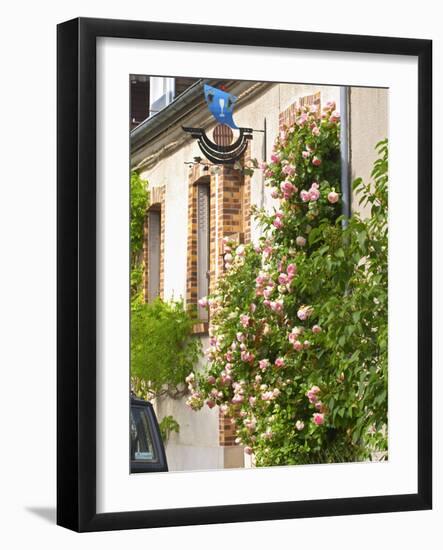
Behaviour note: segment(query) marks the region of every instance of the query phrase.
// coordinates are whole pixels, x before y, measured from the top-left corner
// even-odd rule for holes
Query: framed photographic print
[[[432,43],[426,40],[79,18],[58,25],[58,524],[77,531],[91,531],[428,509],[432,507],[431,260],[431,160]]]

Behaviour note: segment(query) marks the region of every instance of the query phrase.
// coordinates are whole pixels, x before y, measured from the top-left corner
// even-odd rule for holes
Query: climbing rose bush
[[[374,165],[372,185],[356,181],[353,186],[362,204],[370,213],[364,220],[355,212],[348,221],[341,216],[339,137],[339,116],[334,103],[328,103],[320,114],[313,108],[299,109],[295,124],[281,132],[275,144],[270,163],[261,166],[275,204],[273,211],[255,210],[255,217],[263,230],[259,243],[237,246],[225,238],[225,272],[212,295],[200,301],[200,306],[209,308],[211,321],[207,371],[186,378],[190,392],[188,403],[194,409],[219,406],[222,413],[231,417],[237,432],[236,443],[243,445],[246,454],[252,454],[258,466],[350,461],[386,457],[387,441],[387,181],[388,153],[386,141],[378,144],[379,159]]]

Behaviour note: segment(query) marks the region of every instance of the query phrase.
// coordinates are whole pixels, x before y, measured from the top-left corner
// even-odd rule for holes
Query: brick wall
[[[279,125],[280,129],[287,128],[291,127],[295,122],[297,115],[297,111],[298,107],[302,107],[308,105],[315,105],[319,114],[321,111],[321,93],[317,91],[317,93],[299,98],[299,100],[295,102],[283,111],[279,113]]]

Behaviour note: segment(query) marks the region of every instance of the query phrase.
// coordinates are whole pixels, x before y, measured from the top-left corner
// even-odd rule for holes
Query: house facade
[[[231,165],[220,165],[216,169],[205,159],[196,142],[182,127],[204,128],[208,136],[221,143],[232,138],[215,121],[206,107],[202,85],[221,86],[237,97],[234,118],[238,126],[253,129],[253,137],[239,163],[243,165],[251,159],[269,161],[275,140],[283,126],[290,126],[294,121],[296,106],[302,104],[315,105],[319,110],[327,101],[334,101],[346,118],[341,124],[345,129],[343,160],[350,181],[357,177],[369,180],[373,163],[376,159],[375,144],[388,136],[388,89],[349,88],[344,91],[341,87],[243,81],[198,80],[190,82],[174,99],[133,128],[131,132],[131,165],[149,185],[150,199],[145,218],[143,255],[143,287],[145,300],[150,301],[159,296],[165,300],[183,298],[188,307],[197,307],[198,300],[210,293],[224,269],[223,238],[228,236],[241,243],[256,242],[260,235],[260,230],[251,217],[251,205],[271,209],[277,204],[265,186],[262,171],[256,170],[250,175]],[[194,470],[243,467],[249,465],[241,446],[236,445],[232,422],[216,408],[195,412],[186,405],[186,398],[176,399],[165,397],[155,403],[158,419],[172,415],[180,425],[180,432],[171,434],[166,448],[170,470]],[[198,308],[199,322],[195,327],[195,337],[201,339],[204,350],[208,345],[208,320],[206,311]],[[356,199],[350,195],[348,202],[350,209],[358,208]]]

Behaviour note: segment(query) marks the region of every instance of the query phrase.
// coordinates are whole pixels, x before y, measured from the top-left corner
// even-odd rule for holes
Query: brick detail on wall
[[[225,415],[219,411],[219,446],[234,446],[236,437],[235,432],[235,425],[232,421],[231,417]]]
[[[288,128],[294,125],[297,115],[297,111],[298,107],[302,107],[308,105],[316,105],[317,111],[320,115],[321,109],[321,93],[319,92],[313,93],[315,94],[304,96],[299,98],[299,100],[293,103],[283,111],[279,115],[279,125],[280,129]]]
[[[186,297],[187,307],[196,307],[198,294],[197,285],[197,189],[198,183],[208,181],[210,186],[210,253],[209,264],[210,278],[209,291],[213,291],[217,278],[224,272],[223,245],[223,238],[229,236],[239,243],[249,242],[251,238],[251,177],[228,165],[219,165],[217,169],[217,176],[212,170],[204,169],[204,165],[190,165],[188,179],[188,228],[187,251],[187,276]],[[219,445],[224,446],[235,446],[235,425],[231,423],[231,418],[219,412]],[[250,153],[250,145],[241,161],[242,166],[248,160]]]
[[[165,232],[165,186],[155,187],[150,188],[149,204],[146,213],[144,224],[143,253],[143,296],[145,301],[148,302],[148,289],[149,259],[149,249],[148,245],[149,233],[149,219],[148,212],[150,208],[156,209],[160,210],[160,280],[159,290],[161,299],[164,297],[164,268],[165,238],[164,240]]]

